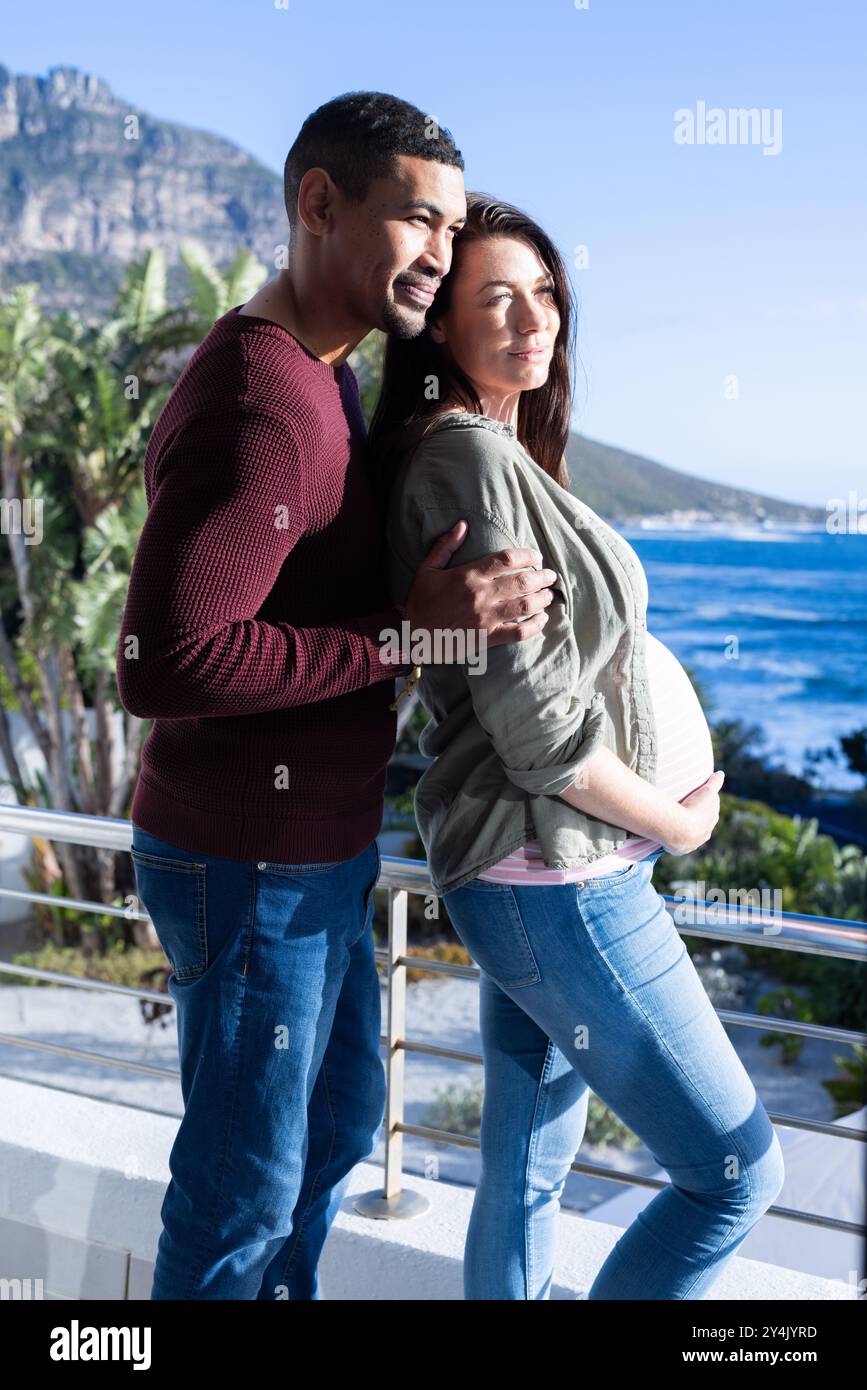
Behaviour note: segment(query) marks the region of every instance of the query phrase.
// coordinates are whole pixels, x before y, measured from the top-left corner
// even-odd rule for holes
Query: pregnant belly
[[[648,679],[657,733],[657,766],[655,786],[679,800],[704,782],[714,770],[713,747],[709,728],[700,703],[690,680],[677,658],[665,645],[647,632],[647,659]]]
[[[700,703],[688,675],[672,652],[649,632],[646,636],[647,675],[657,737],[656,787],[678,801],[705,782],[715,768],[710,731]],[[555,870],[545,867],[540,842],[534,839],[477,876],[485,880],[528,884],[564,883],[612,873],[625,861],[639,860],[659,848],[659,841],[632,835],[628,837],[620,848],[580,869]]]

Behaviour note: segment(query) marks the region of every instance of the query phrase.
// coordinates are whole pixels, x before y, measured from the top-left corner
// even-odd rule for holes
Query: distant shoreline
[[[681,531],[705,531],[722,535],[735,529],[739,532],[748,532],[758,537],[774,535],[834,534],[828,532],[826,527],[808,523],[768,523],[734,519],[681,519],[659,514],[655,516],[605,518],[612,524],[640,531],[676,532]],[[840,534],[859,535],[867,540],[867,532],[848,532]]]

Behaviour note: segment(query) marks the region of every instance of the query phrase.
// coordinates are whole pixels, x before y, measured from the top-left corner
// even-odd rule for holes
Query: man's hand
[[[428,631],[485,629],[488,647],[524,640],[539,632],[548,620],[546,609],[554,595],[551,587],[559,577],[554,571],[540,568],[543,558],[537,550],[522,547],[504,549],[462,566],[446,569],[449,560],[466,538],[467,521],[460,521],[439,538],[417,570],[404,604],[411,627]]]

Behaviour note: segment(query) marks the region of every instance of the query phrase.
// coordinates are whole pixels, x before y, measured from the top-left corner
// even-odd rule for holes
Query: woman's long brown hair
[[[572,404],[571,361],[575,343],[575,320],[572,294],[565,265],[554,243],[525,212],[480,192],[467,194],[468,221],[455,238],[451,269],[442,282],[425,319],[428,325],[448,311],[454,282],[465,248],[471,241],[496,237],[518,238],[533,247],[554,281],[554,299],[561,319],[547,379],[538,389],[522,391],[518,405],[517,438],[539,466],[568,491],[570,485],[565,459]],[[390,335],[385,349],[382,383],[368,435],[372,474],[381,508],[385,506],[399,461],[413,441],[421,437],[441,401],[455,397],[474,413],[484,413],[475,388],[453,359],[446,346],[435,342],[426,327],[416,338],[403,339]],[[429,400],[427,388],[432,379],[438,383],[438,395]]]

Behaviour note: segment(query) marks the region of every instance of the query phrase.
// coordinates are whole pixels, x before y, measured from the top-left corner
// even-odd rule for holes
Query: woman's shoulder
[[[410,432],[401,458],[400,475],[403,486],[415,494],[445,488],[453,495],[470,501],[483,483],[486,489],[508,486],[511,467],[520,451],[515,427],[483,415],[464,412],[447,412],[430,417]]]

